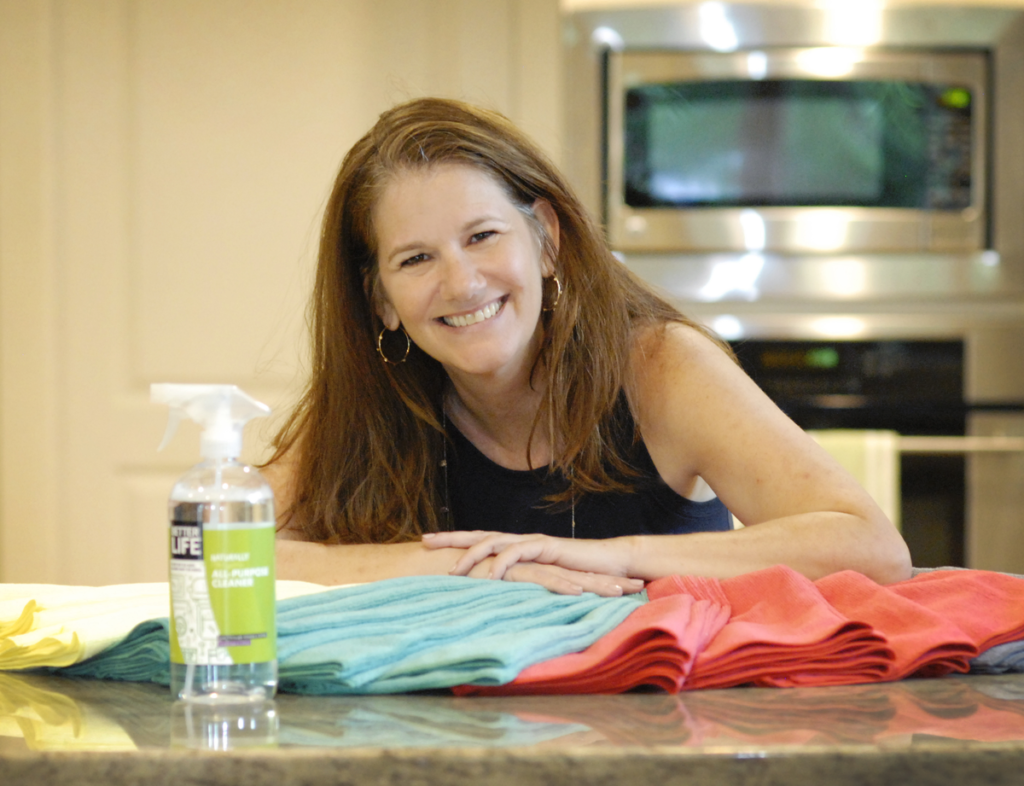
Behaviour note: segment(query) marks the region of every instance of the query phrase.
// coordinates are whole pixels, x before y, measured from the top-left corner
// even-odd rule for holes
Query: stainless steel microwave
[[[607,52],[607,119],[605,217],[612,246],[623,251],[902,252],[967,252],[987,248],[986,174],[987,58],[983,51],[956,50],[927,52],[828,46],[717,52],[630,50]]]

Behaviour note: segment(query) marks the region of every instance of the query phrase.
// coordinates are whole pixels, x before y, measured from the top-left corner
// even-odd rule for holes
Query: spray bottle
[[[274,696],[277,684],[274,545],[275,521],[272,490],[255,468],[239,462],[243,428],[248,420],[269,414],[270,409],[232,385],[152,384],[150,400],[170,406],[170,419],[160,450],[170,441],[183,415],[202,425],[201,454],[204,460],[186,473],[173,487],[168,506],[170,525],[170,638],[172,695],[186,701],[209,703],[268,700]]]

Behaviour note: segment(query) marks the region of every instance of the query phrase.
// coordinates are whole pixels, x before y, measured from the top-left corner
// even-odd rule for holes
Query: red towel
[[[895,655],[895,659],[885,679],[894,680],[917,674],[921,676],[943,676],[952,672],[966,672],[969,668],[969,660],[979,654],[974,638],[966,634],[954,621],[935,610],[936,604],[915,601],[902,594],[899,585],[881,586],[861,574],[851,571],[845,571],[817,580],[816,585],[824,597],[835,609],[849,618],[865,622],[884,635]],[[940,593],[932,593],[934,600],[939,600]]]
[[[846,571],[823,578],[816,583],[830,603],[849,617],[868,622],[887,637],[898,656],[891,679],[909,676],[943,676],[952,672],[967,672],[969,660],[992,646],[1024,638],[1024,580],[1002,573],[968,570],[931,571],[893,585],[881,586],[854,572]]]
[[[681,576],[677,586],[699,598],[711,583],[717,583],[733,609],[730,621],[697,659],[685,688],[727,687],[749,683],[766,686],[835,685],[870,681],[886,674],[894,657],[883,638],[867,624],[845,617],[832,608],[810,580],[782,565],[720,581]]]
[[[774,687],[857,684],[968,671],[968,659],[997,644],[1024,639],[1024,579],[987,571],[935,571],[893,585],[881,586],[862,575],[847,570],[813,582],[783,565],[723,580],[678,575],[657,580],[646,588],[650,601],[587,650],[532,666],[507,686],[463,686],[455,690],[459,695],[501,695],[531,693],[615,693],[645,684],[673,692],[683,689],[727,687],[744,684]]]
[[[457,695],[489,695],[619,693],[642,685],[657,687],[673,693],[678,692],[692,667],[694,658],[728,621],[729,610],[721,597],[698,599],[686,594],[670,594],[651,601],[634,611],[623,623],[582,652],[567,655],[529,667],[510,684],[499,686],[461,686],[454,689]]]
[[[888,587],[891,591],[952,621],[970,638],[980,652],[1004,643],[1024,639],[1024,579],[1003,573],[974,570],[940,570],[919,575],[914,578]]]
[[[893,680],[909,676],[941,676],[954,671],[967,672],[969,659],[992,645],[1024,638],[1024,580],[1004,574],[984,571],[937,571],[886,587],[847,570],[812,583],[788,568],[778,566],[719,582],[734,612],[730,622],[697,659],[686,688],[721,687],[749,683],[766,686],[827,685]],[[708,580],[684,578],[678,584],[699,597]]]

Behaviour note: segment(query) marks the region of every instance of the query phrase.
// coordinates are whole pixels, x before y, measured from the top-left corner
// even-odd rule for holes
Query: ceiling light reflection
[[[858,63],[864,59],[863,50],[854,48],[836,47],[817,47],[799,51],[795,57],[797,62],[801,68],[815,75],[822,77],[838,77],[850,75]]]
[[[625,43],[621,34],[612,28],[605,26],[595,28],[591,35],[591,40],[595,45],[607,47],[615,51],[620,51],[625,48]]]
[[[822,7],[825,17],[824,26],[825,40],[838,44],[857,45],[877,45],[882,39],[883,17],[883,4],[877,0],[857,0],[853,3],[848,0],[833,0]]]
[[[749,251],[764,251],[766,244],[766,228],[764,218],[755,210],[746,209],[741,211],[739,219],[744,238],[744,248]]]
[[[747,54],[747,71],[751,79],[762,80],[766,78],[768,71],[768,59],[765,52],[757,51],[752,51]]]
[[[867,330],[867,325],[864,319],[850,316],[830,316],[812,320],[809,326],[812,332],[826,338],[854,338],[865,334]]]
[[[713,319],[711,324],[711,328],[722,340],[731,341],[742,338],[744,334],[744,329],[741,321],[736,317],[732,315],[721,315]]]
[[[764,256],[758,253],[748,253],[737,259],[714,262],[707,282],[699,292],[700,297],[707,301],[715,301],[723,299],[727,295],[737,295],[752,300],[756,299],[759,293],[757,281],[764,266]]]
[[[739,45],[738,37],[735,29],[728,17],[724,4],[717,2],[709,2],[699,5],[699,19],[700,35],[707,45],[716,51],[735,51]]]
[[[867,271],[865,265],[858,259],[835,259],[822,262],[823,287],[831,294],[848,297],[863,294],[867,291]]]
[[[799,246],[806,249],[816,251],[835,251],[843,248],[846,243],[849,229],[849,221],[846,211],[822,209],[809,211],[808,215],[800,219],[796,227],[796,241]]]

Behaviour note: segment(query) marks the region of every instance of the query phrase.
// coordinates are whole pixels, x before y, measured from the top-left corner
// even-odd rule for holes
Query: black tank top
[[[448,490],[454,529],[496,531],[522,534],[537,533],[560,537],[571,537],[573,513],[568,505],[553,508],[544,498],[568,488],[561,473],[551,473],[546,468],[532,471],[511,470],[496,464],[479,451],[459,430],[449,423],[447,428],[455,449],[448,454]],[[638,440],[629,451],[630,463],[641,475],[628,480],[635,490],[631,493],[588,494],[575,500],[575,537],[595,539],[648,534],[683,534],[702,531],[724,531],[732,529],[731,514],[717,497],[706,502],[695,502],[676,493],[661,479],[643,442]]]

